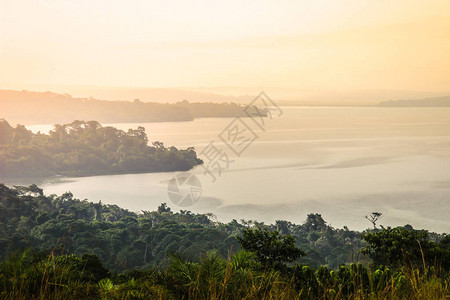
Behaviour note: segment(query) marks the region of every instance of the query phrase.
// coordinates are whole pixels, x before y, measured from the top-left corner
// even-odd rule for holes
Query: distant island
[[[244,111],[245,105],[233,103],[189,102],[185,100],[175,103],[162,103],[146,102],[136,99],[132,102],[128,101],[110,101],[91,98],[75,98],[68,94],[61,94],[50,92],[40,92],[5,90],[0,90],[0,117],[8,120],[14,124],[19,123],[25,125],[67,123],[77,119],[90,120],[96,120],[101,123],[134,123],[157,122],[191,121],[196,118],[209,117],[247,117]],[[264,108],[258,108],[263,115],[267,113]]]
[[[148,138],[143,127],[135,129],[130,129],[126,132],[112,127],[103,127],[98,121],[75,121],[69,124],[55,125],[48,135],[40,133],[35,134],[28,130],[22,125],[17,125],[14,129],[6,120],[0,119],[0,177],[40,177],[60,175],[71,176],[88,176],[110,174],[137,173],[174,171],[186,171],[204,162],[198,158],[194,148],[178,149],[174,147],[166,147],[160,142],[153,142],[151,146],[148,145]]]
[[[450,96],[445,96],[441,97],[434,97],[419,99],[392,100],[380,102],[378,106],[383,107],[450,107]]]

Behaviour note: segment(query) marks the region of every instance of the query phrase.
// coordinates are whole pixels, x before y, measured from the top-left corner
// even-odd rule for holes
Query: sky
[[[105,0],[88,1],[0,0],[0,88],[22,88],[55,85],[79,85],[121,87],[251,87],[291,89],[339,90],[380,89],[443,92],[450,92],[450,1],[382,0],[344,0],[324,1],[320,0],[234,1],[127,1]]]

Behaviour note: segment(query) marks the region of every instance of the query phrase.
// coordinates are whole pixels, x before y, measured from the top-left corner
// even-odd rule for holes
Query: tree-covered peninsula
[[[166,147],[162,142],[153,142],[151,146],[144,128],[130,129],[126,132],[109,126],[104,127],[96,121],[75,121],[69,124],[57,125],[48,134],[34,133],[28,130],[22,125],[18,125],[14,128],[5,120],[0,120],[0,177],[36,177],[60,175],[69,176],[87,176],[109,174],[178,171],[186,171],[201,163],[193,147],[178,149],[174,147]]]

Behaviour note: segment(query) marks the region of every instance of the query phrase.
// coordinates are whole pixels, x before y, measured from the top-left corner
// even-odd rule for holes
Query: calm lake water
[[[265,120],[264,132],[249,119],[242,119],[259,137],[238,157],[220,140],[219,135],[233,119],[211,118],[198,119],[191,122],[128,124],[110,124],[124,130],[141,126],[145,127],[151,141],[162,141],[166,145],[181,147],[194,146],[199,154],[213,140],[214,145],[227,152],[233,161],[213,184],[210,175],[204,175],[201,166],[193,170],[202,183],[202,196],[196,204],[185,209],[195,212],[213,212],[221,222],[241,218],[270,222],[282,219],[302,224],[308,213],[320,213],[330,225],[340,227],[346,225],[353,229],[365,229],[371,225],[363,216],[375,211],[384,213],[380,224],[393,226],[407,224],[440,232],[450,232],[450,108],[379,108],[284,107],[282,117]],[[156,209],[160,203],[165,202],[174,210],[180,210],[168,198],[167,185],[174,173],[152,173],[105,176],[18,181],[13,183],[28,183],[36,180],[47,194],[60,194],[70,190],[77,198],[118,205],[135,211]],[[27,126],[34,131],[49,131],[50,125]]]

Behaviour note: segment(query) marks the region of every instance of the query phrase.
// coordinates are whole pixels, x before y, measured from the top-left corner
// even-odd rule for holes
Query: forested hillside
[[[70,193],[47,196],[37,186],[10,188],[1,184],[0,218],[3,232],[0,242],[0,255],[4,256],[11,250],[25,249],[30,246],[41,249],[56,249],[69,253],[81,255],[87,253],[98,255],[111,270],[126,270],[136,267],[166,265],[169,252],[178,252],[189,258],[194,259],[209,250],[217,249],[223,256],[227,256],[229,250],[239,250],[239,245],[235,237],[243,229],[253,226],[278,230],[282,235],[291,234],[296,238],[297,244],[308,254],[300,261],[315,266],[326,264],[335,269],[341,263],[357,262],[360,257],[359,250],[362,246],[361,233],[344,229],[336,229],[329,227],[319,214],[310,214],[304,224],[298,225],[285,221],[278,221],[272,225],[267,225],[254,221],[232,221],[228,223],[217,223],[211,214],[194,214],[189,211],[174,212],[165,204],[161,204],[157,211],[130,212],[117,206],[78,200]]]
[[[144,128],[130,129],[126,132],[112,127],[103,127],[96,121],[75,121],[69,124],[55,125],[48,135],[39,133],[35,134],[28,130],[22,125],[18,125],[14,128],[5,120],[0,120],[0,177],[37,177],[57,175],[78,176],[87,176],[107,174],[175,171],[185,171],[203,162],[197,156],[194,148],[178,149],[174,147],[165,147],[161,142],[155,142],[149,147],[148,138]]]
[[[429,233],[424,230],[415,230],[410,226],[369,230],[363,233],[329,227],[319,214],[310,214],[304,224],[298,225],[283,221],[268,225],[254,221],[232,221],[228,223],[216,222],[211,214],[194,214],[188,211],[174,212],[165,204],[161,204],[157,211],[130,212],[117,206],[78,200],[70,193],[47,196],[36,186],[10,188],[0,183],[0,282],[2,298],[26,299],[34,297],[72,299],[88,298],[97,299],[146,299],[151,298],[174,299],[259,299],[263,298],[284,299],[386,299],[443,299],[449,295],[450,239],[448,235]]]

